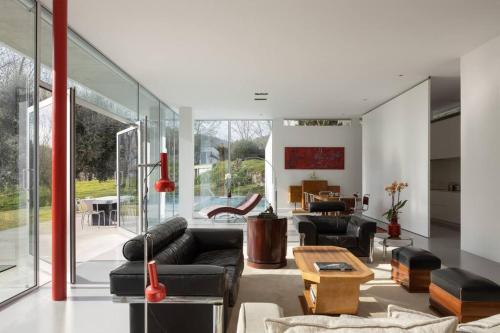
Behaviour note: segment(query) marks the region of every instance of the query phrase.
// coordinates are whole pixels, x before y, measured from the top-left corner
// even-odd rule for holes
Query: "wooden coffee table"
[[[360,285],[374,279],[374,273],[362,262],[345,248],[330,246],[301,246],[293,249],[295,261],[302,275],[304,281],[305,289],[303,293],[306,301],[308,314],[357,314],[359,302]],[[313,266],[315,262],[346,262],[352,266],[354,270],[342,272],[340,271],[318,272]],[[311,288],[316,296],[316,300],[314,302],[311,296]]]

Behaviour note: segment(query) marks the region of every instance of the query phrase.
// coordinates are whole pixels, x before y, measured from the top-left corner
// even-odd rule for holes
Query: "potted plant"
[[[386,217],[389,222],[388,233],[390,238],[396,238],[400,236],[401,232],[401,228],[398,222],[398,216],[401,210],[406,204],[408,200],[400,200],[401,191],[408,187],[408,183],[404,182],[400,182],[394,181],[393,183],[385,187],[385,191],[388,193],[391,198],[391,208],[385,212],[382,216]]]

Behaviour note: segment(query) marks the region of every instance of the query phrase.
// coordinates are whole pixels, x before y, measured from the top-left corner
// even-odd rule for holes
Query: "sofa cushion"
[[[409,246],[397,248],[392,251],[392,258],[402,264],[411,269],[425,269],[432,270],[441,268],[441,260],[430,252],[417,247]]]
[[[399,319],[403,321],[415,321],[422,320],[434,319],[439,318],[431,314],[421,312],[414,310],[403,308],[392,304],[388,306],[387,313],[387,318]]]
[[[462,324],[458,326],[457,332],[470,333],[496,333],[500,332],[500,314],[485,318],[475,321]]]
[[[329,216],[309,216],[310,221],[314,223],[317,229],[318,234],[338,234],[336,235],[346,234],[348,222],[349,218],[341,216],[337,217]]]
[[[279,318],[283,316],[283,311],[281,307],[275,304],[271,303],[242,303],[240,308],[237,326],[237,333],[263,333],[265,329],[264,322],[264,318]]]
[[[311,333],[315,332],[322,333],[332,332],[339,333],[429,333],[455,333],[457,325],[457,319],[454,317],[449,317],[421,320],[403,321],[403,320],[388,318],[365,318],[350,316],[337,318],[331,317],[313,315],[311,316],[301,316],[276,319],[265,319],[266,333]]]
[[[243,264],[242,255],[242,249],[225,249],[223,250],[216,250],[204,252],[200,254],[194,259],[193,264],[213,265],[222,266],[237,266]]]
[[[431,271],[431,282],[462,301],[492,301],[496,302],[500,301],[500,286],[494,282],[478,275],[459,268],[448,268]]]
[[[353,248],[357,247],[358,243],[358,239],[354,236],[342,235],[320,234],[317,236],[318,240],[318,245],[329,245],[342,247],[347,248]]]
[[[151,228],[148,232],[150,235],[150,244],[152,244],[153,253],[150,255],[153,257],[169,244],[181,236],[187,228],[187,221],[181,217],[174,217],[167,220],[163,223],[157,225]],[[124,245],[122,251],[125,258],[130,261],[143,261],[144,257],[144,235],[139,235],[127,241]]]

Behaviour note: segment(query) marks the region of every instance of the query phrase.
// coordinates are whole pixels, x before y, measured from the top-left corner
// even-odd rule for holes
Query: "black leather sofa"
[[[362,257],[371,257],[372,253],[373,239],[377,227],[376,222],[360,215],[324,216],[306,215],[294,215],[293,220],[294,226],[299,233],[304,234],[304,245],[329,245],[343,247],[347,249],[357,256]]]
[[[153,243],[151,258],[157,261],[159,281],[167,286],[167,296],[219,297],[223,299],[224,317],[225,325],[229,316],[229,310],[236,302],[240,278],[244,267],[243,248],[243,231],[238,229],[209,229],[187,228],[187,221],[181,217],[174,217],[152,228],[149,232],[151,236],[149,244]],[[149,304],[148,309],[148,332],[212,332],[213,316],[213,306],[209,304]],[[110,292],[117,296],[144,296],[144,241],[142,236],[137,236],[126,242],[123,247],[123,255],[129,261],[110,272]],[[130,304],[130,333],[144,332],[144,304]]]

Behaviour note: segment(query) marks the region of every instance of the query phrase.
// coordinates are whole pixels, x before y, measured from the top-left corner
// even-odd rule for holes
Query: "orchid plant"
[[[397,218],[400,211],[406,204],[408,200],[400,200],[401,191],[408,187],[408,183],[404,182],[400,182],[394,181],[393,183],[385,187],[385,190],[391,198],[391,208],[385,212],[382,216],[386,217],[390,222],[393,218]]]

